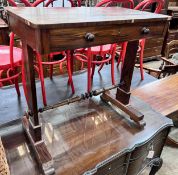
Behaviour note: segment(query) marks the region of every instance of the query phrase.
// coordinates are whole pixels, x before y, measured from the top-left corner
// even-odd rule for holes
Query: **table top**
[[[132,91],[132,95],[136,96],[148,103],[152,108],[164,115],[169,116],[176,112],[178,113],[178,93],[177,89],[178,85],[178,75],[173,75],[166,78],[156,81],[149,83]]]
[[[170,17],[165,15],[157,14],[146,12],[117,7],[86,7],[64,8],[37,8],[29,7],[31,8],[25,7],[7,7],[6,9],[7,13],[11,15],[20,19],[28,25],[35,28],[60,27],[88,26],[86,25],[89,24],[97,25],[120,24],[125,23],[144,22],[155,21],[166,20],[170,19]]]

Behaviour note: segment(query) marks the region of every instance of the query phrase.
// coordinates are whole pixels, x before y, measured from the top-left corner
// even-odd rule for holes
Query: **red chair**
[[[81,0],[77,0],[76,4],[77,3],[76,5],[73,0],[69,0],[70,4],[71,2],[71,7],[81,7]],[[45,3],[45,7],[47,7],[51,4],[53,7],[53,2],[57,0],[48,0],[46,4]]]
[[[98,70],[99,73],[105,63],[109,63],[107,62],[111,61],[111,74],[112,84],[115,84],[114,71],[114,63],[116,47],[116,44],[108,44],[106,45],[105,45],[93,47],[86,49],[80,49],[80,52],[82,53],[76,53],[75,52],[74,57],[82,62],[82,66],[84,61],[84,63],[87,63],[88,67],[88,83],[87,87],[88,93],[91,89],[91,81],[94,75],[96,65],[100,65],[100,67]],[[122,5],[122,7],[132,8],[134,7],[134,3],[133,0],[103,0],[96,5],[96,7],[100,7],[105,6],[103,7],[114,6],[112,5],[116,6],[118,3]],[[102,60],[98,60],[97,57],[98,54],[101,58],[102,56]],[[111,55],[108,57],[107,59],[107,55]],[[84,53],[86,54],[83,54]]]
[[[33,3],[31,3],[26,0],[21,0],[21,2],[25,4],[26,7],[35,7],[39,5],[41,3],[45,1],[46,0],[37,0]],[[14,0],[7,0],[11,6],[16,7],[17,7],[17,5]]]
[[[164,0],[145,0],[141,2],[133,9],[138,10],[146,10],[152,8],[152,5],[155,5],[155,8],[153,12],[156,13],[160,13],[164,4]],[[143,62],[143,58],[145,43],[146,40],[145,39],[141,39],[140,41],[139,39],[139,49],[138,49],[140,64],[140,68],[141,80],[144,80]],[[127,45],[127,42],[125,42],[125,46],[123,52],[122,51],[122,56],[118,59],[118,63],[117,65],[118,67],[121,61],[122,63],[121,69],[122,69],[124,61]]]
[[[0,87],[2,87],[4,82],[10,82],[10,84],[15,84],[16,91],[18,96],[20,96],[20,92],[18,83],[18,79],[21,73],[20,69],[22,60],[22,49],[15,47],[13,47],[14,43],[14,34],[12,33],[10,33],[10,46],[1,45],[0,48]],[[4,77],[6,73],[6,77],[4,78],[2,78],[3,75]]]
[[[62,71],[62,66],[61,66],[64,61],[68,62],[67,63],[67,67],[69,79],[69,84],[71,85],[72,93],[75,93],[75,91],[73,83],[71,70],[69,62],[70,62],[70,51],[67,51],[66,54],[63,50],[63,52],[54,52],[47,55],[48,59],[48,61],[44,62],[43,63],[42,58],[40,54],[34,51],[36,55],[36,59],[37,59],[36,65],[34,65],[35,70],[38,72],[39,78],[40,79],[42,92],[43,103],[46,107],[47,103],[46,94],[44,80],[43,65],[49,65],[50,67],[50,77],[52,80],[53,70],[53,65],[58,64],[59,64],[60,70],[61,73]],[[45,0],[37,0],[37,1],[33,3],[29,3],[27,0],[20,0],[26,5],[24,6],[33,7],[37,5],[38,5],[44,1]],[[63,58],[56,61],[52,59],[57,55],[61,55],[61,53],[64,57]],[[14,5],[15,2],[12,0],[8,0],[11,5]],[[25,87],[25,79],[23,79],[23,83]],[[26,97],[27,97],[26,91],[25,93]],[[27,100],[28,102],[28,97]]]
[[[25,0],[20,0],[21,2],[25,4],[26,7],[35,7],[44,2],[46,0],[36,0],[35,2],[31,3],[29,1]]]

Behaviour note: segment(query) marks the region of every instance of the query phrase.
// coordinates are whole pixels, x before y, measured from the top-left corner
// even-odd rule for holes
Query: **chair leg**
[[[121,49],[120,53],[117,64],[117,69],[119,67],[121,60],[122,62],[121,54],[122,56],[122,51]]]
[[[92,80],[95,72],[95,70],[96,64],[92,63],[92,69],[91,78]]]
[[[26,100],[28,106],[29,106],[28,101],[29,98],[28,97],[27,89],[26,84],[25,72],[24,67],[24,58],[22,53],[22,66],[21,70],[22,74],[22,82],[24,93]]]
[[[42,95],[44,107],[45,106],[47,105],[46,93],[44,81],[44,77],[42,63],[41,56],[39,55],[37,56],[39,68],[39,74],[41,85]]]
[[[53,77],[53,65],[50,65],[50,79],[54,78]]]
[[[19,86],[18,79],[17,77],[14,81],[15,86],[16,90],[18,96],[20,96],[20,91]]]
[[[99,66],[98,73],[99,73],[103,67],[105,63],[101,63],[100,68]],[[103,55],[103,60],[107,59],[106,58],[106,54]]]
[[[120,59],[120,61],[119,63],[122,62],[121,69],[121,73],[122,71],[123,66],[126,53],[127,45],[129,43],[125,42],[122,44],[122,49],[121,54],[119,59]],[[118,64],[118,66],[119,66],[119,65]],[[118,60],[118,61],[119,61],[119,60]]]
[[[143,65],[143,55],[141,55],[140,58],[140,68],[141,80],[144,80],[144,76]]]
[[[98,70],[98,74],[100,72],[103,67],[105,63],[102,63],[99,68]]]
[[[140,68],[141,80],[144,80],[144,76],[143,65],[143,59],[144,49],[145,43],[145,39],[142,39],[140,43],[141,43],[140,46],[141,44],[140,48],[141,46],[140,55]]]
[[[62,61],[59,65],[59,73],[62,74],[63,74],[63,63]]]
[[[69,78],[68,83],[69,84],[71,85],[72,92],[74,95],[75,91],[75,90],[72,77],[71,66],[70,62],[71,60],[70,59],[71,57],[69,49],[67,52],[67,69]]]
[[[49,65],[49,76],[51,80],[53,77],[53,65],[51,65],[53,64]],[[53,55],[49,54],[48,56],[48,60],[53,61]],[[37,55],[40,57],[42,56]],[[41,58],[40,59],[42,62]]]
[[[1,79],[3,71],[4,70],[0,70],[0,79]],[[3,85],[2,81],[1,83],[0,81],[0,87],[4,86]]]
[[[116,50],[116,46],[115,45],[112,51],[111,60],[111,73],[112,85],[115,85],[115,81],[114,70],[114,63]]]
[[[91,64],[92,60],[90,59],[92,59],[91,52],[91,48],[88,48],[88,55],[87,53],[88,59],[88,67],[87,70],[88,70],[87,74],[88,72],[87,77],[87,82],[88,80],[87,87],[87,91],[90,92],[91,90]]]
[[[74,58],[74,51],[72,49],[70,52],[71,57],[70,58],[70,62],[71,72],[73,76],[73,72]]]

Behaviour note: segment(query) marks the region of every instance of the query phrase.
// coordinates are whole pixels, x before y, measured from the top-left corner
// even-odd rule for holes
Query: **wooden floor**
[[[21,93],[21,97],[19,98],[17,97],[15,89],[12,87],[1,88],[0,91],[0,100],[1,98],[0,107],[0,125],[4,124],[11,121],[16,120],[22,117],[24,113],[24,112],[27,108],[26,101],[24,97],[22,85],[20,88]],[[64,76],[62,79],[61,75],[53,78],[53,80],[48,79],[50,78],[45,79],[45,84],[47,96],[48,104],[54,104],[58,102],[67,98],[72,97],[71,89],[67,85],[67,77]],[[97,69],[94,76],[93,89],[97,89],[103,87],[111,86],[110,68],[109,64],[102,69],[101,74],[98,74]],[[82,71],[75,74],[73,77],[75,88],[76,93],[73,95],[79,95],[85,92],[86,92],[87,82],[87,76],[86,71]],[[132,88],[135,88],[156,80],[156,79],[152,77],[147,74],[145,74],[145,80],[141,81],[140,77],[140,73],[138,69],[135,69],[132,84]],[[41,88],[40,83],[38,80],[36,83],[37,90],[38,106],[38,107],[42,107],[43,106],[41,93]],[[115,72],[116,83],[117,82],[119,82],[120,77],[120,73],[118,69],[116,67]]]

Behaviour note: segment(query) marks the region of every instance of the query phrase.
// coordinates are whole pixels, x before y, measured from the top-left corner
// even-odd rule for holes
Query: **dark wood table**
[[[136,89],[132,91],[132,95],[133,95],[139,98],[144,101],[148,104],[154,109],[159,112],[163,115],[173,120],[175,126],[178,127],[178,95],[177,91],[178,83],[178,75],[176,74],[165,78],[148,84]],[[174,140],[170,137],[168,137],[168,144],[172,145],[173,146],[178,147],[178,142]]]
[[[122,74],[119,86],[117,89],[116,100],[126,106],[129,102],[130,96],[130,88],[138,45],[138,40],[142,38],[160,37],[164,36],[167,30],[169,21],[169,17],[167,16],[121,8],[41,8],[15,8],[9,7],[6,8],[10,27],[12,31],[18,35],[22,40],[24,59],[25,75],[28,93],[28,104],[29,110],[28,117],[24,118],[23,125],[30,140],[39,162],[43,171],[47,173],[53,170],[53,163],[51,155],[50,155],[42,138],[41,129],[41,123],[39,122],[37,102],[36,96],[35,77],[33,66],[33,49],[42,54],[70,49],[74,49],[118,42],[129,41],[128,45]],[[92,36],[92,41],[90,36]]]

